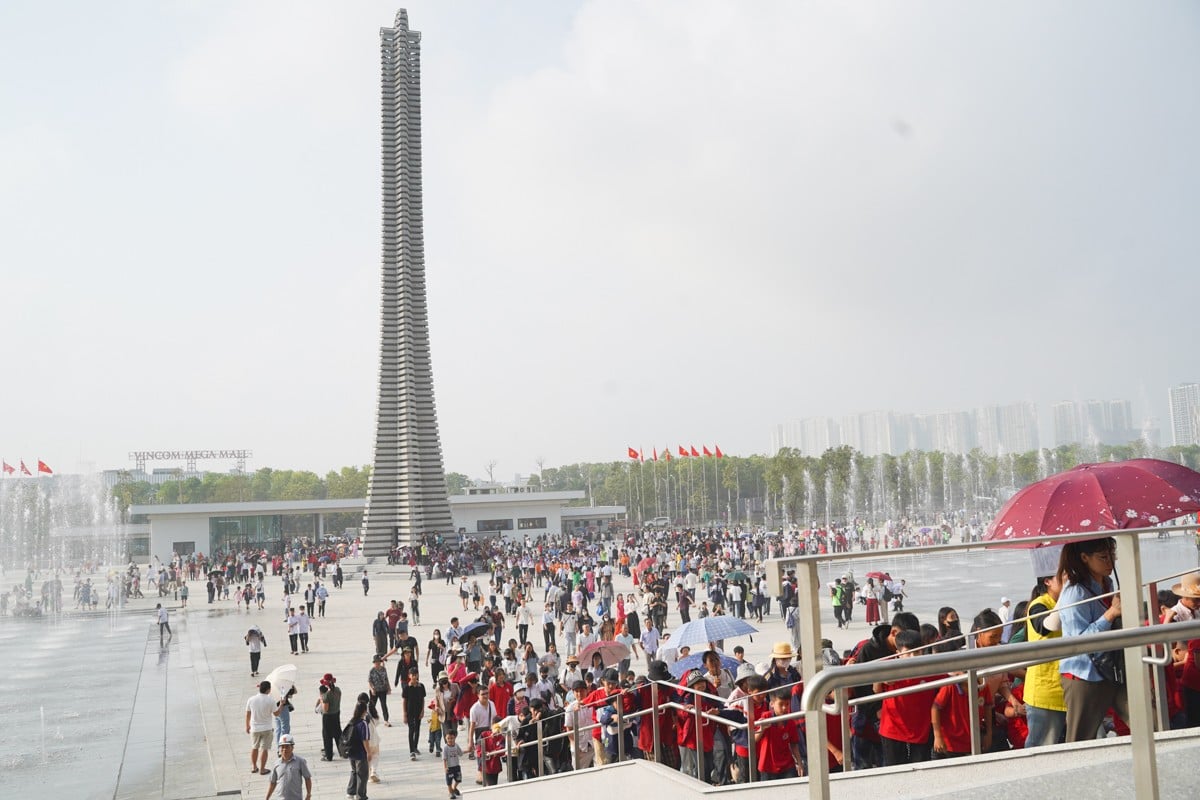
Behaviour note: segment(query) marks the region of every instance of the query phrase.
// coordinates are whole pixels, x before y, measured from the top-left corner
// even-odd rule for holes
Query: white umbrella
[[[296,685],[298,678],[298,668],[293,664],[284,664],[271,671],[263,680],[270,681],[272,693],[281,699],[288,691]]]

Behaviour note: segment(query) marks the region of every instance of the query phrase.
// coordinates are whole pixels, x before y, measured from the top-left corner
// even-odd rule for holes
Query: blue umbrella
[[[479,636],[484,634],[492,627],[490,623],[482,622],[474,622],[465,626],[462,630],[460,641],[467,642],[471,636]]]
[[[693,620],[680,626],[672,632],[669,641],[672,646],[679,647],[688,646],[693,648],[700,647],[708,648],[708,643],[755,633],[757,629],[743,620],[730,615],[714,615]]]
[[[669,667],[669,671],[675,678],[682,678],[684,674],[692,670],[704,668],[703,657],[707,651],[701,651],[689,655],[685,658],[676,662]],[[717,651],[721,663],[721,667],[735,674],[740,664],[735,658],[728,656],[721,652]]]

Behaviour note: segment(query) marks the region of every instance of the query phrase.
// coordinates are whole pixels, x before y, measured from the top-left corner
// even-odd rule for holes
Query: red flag
[[[717,458],[721,458],[725,457],[718,445],[714,445],[715,450],[715,454]]]
[[[638,458],[640,462],[644,462],[644,452],[640,449],[639,448],[638,454]]]
[[[656,446],[653,450],[652,455],[652,460],[656,462],[657,462],[658,458],[657,450]]]
[[[690,456],[695,457],[700,457],[701,454],[699,453],[693,445],[691,448]]]
[[[704,456],[709,457],[713,456],[713,453],[708,450],[707,446],[702,446]]]
[[[667,446],[664,451],[666,461],[669,462],[672,458],[671,452],[669,446]]]
[[[678,446],[678,452],[679,456],[684,457],[688,457],[689,455],[688,451],[684,448],[682,446]]]
[[[38,472],[48,474],[53,474],[52,469],[44,462],[39,459],[37,464]]]
[[[7,463],[8,462],[4,461],[2,463],[3,472],[6,474],[11,474],[15,473],[15,468]]]
[[[628,457],[632,459],[638,459],[639,455],[637,450],[632,447],[627,447],[627,453]]]
[[[22,460],[19,462],[20,466],[20,470],[22,474],[27,476],[31,476],[32,474],[28,469]]]

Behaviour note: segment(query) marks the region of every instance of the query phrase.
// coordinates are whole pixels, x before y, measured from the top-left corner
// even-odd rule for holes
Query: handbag
[[[1118,685],[1125,685],[1126,676],[1124,650],[1111,650],[1088,654],[1093,666],[1102,676],[1108,682]],[[1121,629],[1123,621],[1119,617],[1110,628],[1114,630]],[[1101,601],[1105,606],[1109,604]]]

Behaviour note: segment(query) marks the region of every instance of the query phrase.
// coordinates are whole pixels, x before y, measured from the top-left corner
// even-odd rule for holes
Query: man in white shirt
[[[593,723],[593,711],[582,703],[586,692],[586,685],[581,679],[569,685],[572,691],[569,697],[563,724],[568,731],[578,730],[577,734],[572,736],[572,740],[577,743],[577,747],[573,746],[576,770],[584,769],[592,766],[594,757],[593,738],[590,730],[584,730]]]
[[[1012,611],[1011,600],[1007,597],[1002,597],[998,608],[997,613],[1001,621],[1004,625],[1002,629],[1001,641],[1006,644],[1012,633],[1012,626],[1011,622],[1012,616]]]
[[[269,681],[264,681],[259,684],[259,692],[248,700],[246,704],[245,725],[247,734],[252,736],[251,752],[252,774],[268,774],[266,764],[273,737],[275,701],[270,695],[271,685]]]
[[[495,706],[488,697],[486,692],[481,690],[475,704],[471,706],[469,713],[468,739],[473,750],[481,736],[490,729],[493,723],[499,719]],[[483,782],[483,760],[480,756],[476,758],[479,772],[478,781]]]

